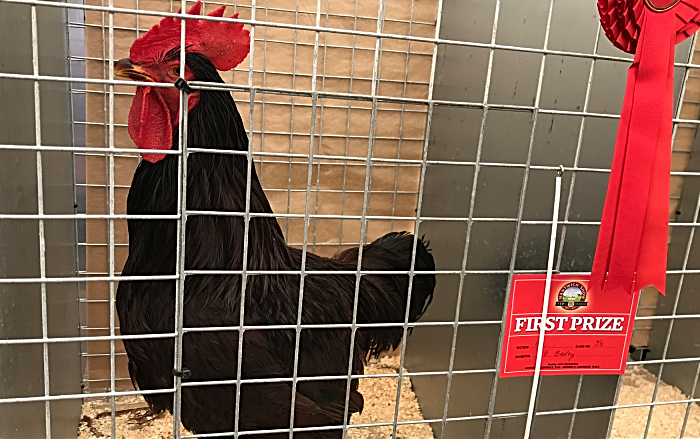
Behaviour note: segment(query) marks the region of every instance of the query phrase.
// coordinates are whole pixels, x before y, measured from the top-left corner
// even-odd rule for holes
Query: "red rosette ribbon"
[[[617,48],[636,55],[629,71],[611,171],[591,277],[590,287],[594,289],[632,293],[651,284],[664,294],[667,253],[669,197],[673,108],[673,69],[675,45],[684,40],[700,28],[700,0],[597,0],[601,23],[607,37]]]

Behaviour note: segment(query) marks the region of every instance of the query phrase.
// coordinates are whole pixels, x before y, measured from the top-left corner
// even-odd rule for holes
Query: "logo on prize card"
[[[557,297],[557,301],[555,305],[564,309],[572,311],[588,304],[586,300],[587,296],[586,288],[581,283],[575,282],[569,282],[560,289]]]

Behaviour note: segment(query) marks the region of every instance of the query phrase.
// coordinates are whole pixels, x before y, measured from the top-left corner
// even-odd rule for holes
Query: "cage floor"
[[[139,418],[146,410],[145,401],[139,396],[129,396],[117,398],[116,439],[164,439],[172,437],[172,417],[167,413],[145,422]],[[352,417],[351,424],[367,424],[393,421],[395,410],[395,397],[397,390],[397,378],[375,378],[360,380],[360,391],[366,400],[363,413]],[[78,439],[94,439],[109,438],[111,433],[110,402],[105,399],[92,399],[84,401]],[[404,378],[402,384],[399,420],[420,420],[424,419],[408,378]],[[392,434],[392,426],[379,427],[353,428],[348,431],[348,439],[379,439],[390,438]],[[399,425],[397,432],[397,439],[433,439],[432,431],[428,424],[417,424],[413,425]],[[397,373],[399,368],[399,356],[383,358],[379,363],[367,365],[365,369],[365,375]],[[191,434],[182,427],[181,434]]]
[[[167,413],[143,423],[138,422],[139,416],[146,411],[142,397],[122,397],[117,400],[116,439],[164,439],[172,437],[172,417]],[[363,424],[393,421],[397,378],[375,378],[360,380],[360,390],[365,398],[365,409],[362,414],[353,416],[351,424]],[[110,405],[106,399],[90,400],[84,402],[82,417],[79,428],[79,439],[98,439],[110,437]],[[623,378],[618,405],[648,403],[652,400],[656,377],[640,366],[628,369]],[[655,406],[648,439],[664,439],[672,437],[679,437],[685,415],[687,403]],[[649,411],[648,407],[617,409],[611,435],[611,439],[623,439],[643,437]],[[424,420],[409,379],[403,378],[399,420]],[[429,424],[400,425],[396,436],[401,439],[434,439]],[[348,433],[349,439],[385,439],[391,437],[391,427],[351,428]],[[399,357],[385,357],[377,364],[369,364],[364,372],[368,375],[398,372]],[[700,438],[700,406],[692,403],[684,437]],[[661,381],[656,400],[660,402],[682,400],[687,398],[679,389]],[[189,434],[183,427],[182,434]]]
[[[620,392],[618,405],[638,404],[651,402],[657,377],[640,366],[635,366],[626,370]],[[688,405],[687,403],[654,406],[648,438],[663,439],[680,437],[683,422]],[[646,407],[630,408],[618,409],[616,412],[611,435],[611,439],[643,438],[650,409]],[[690,408],[687,424],[683,438],[700,438],[700,406],[694,402]],[[677,388],[661,381],[655,401],[662,402],[683,400],[688,398]]]

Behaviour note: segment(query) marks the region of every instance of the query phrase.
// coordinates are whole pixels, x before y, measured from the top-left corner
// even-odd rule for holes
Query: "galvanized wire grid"
[[[327,328],[351,328],[351,346],[357,329],[370,326],[397,326],[403,329],[404,341],[409,328],[423,326],[445,326],[453,328],[449,368],[444,371],[403,373],[406,343],[402,343],[399,373],[395,374],[380,374],[373,377],[397,377],[400,383],[403,377],[431,375],[445,375],[447,379],[445,405],[442,418],[419,421],[398,421],[401,386],[397,390],[395,412],[393,422],[361,425],[345,425],[331,428],[342,428],[345,436],[349,428],[376,426],[392,426],[394,439],[399,425],[422,423],[441,423],[443,438],[446,424],[450,422],[481,419],[485,421],[484,437],[489,438],[493,419],[523,417],[528,413],[494,413],[495,397],[499,382],[497,368],[470,370],[453,370],[457,336],[459,326],[482,325],[501,325],[501,334],[504,328],[505,312],[502,320],[475,320],[461,321],[459,312],[464,291],[464,277],[469,274],[509,274],[505,300],[507,304],[512,275],[518,273],[544,273],[544,270],[516,270],[515,266],[518,240],[521,226],[531,224],[551,225],[552,221],[533,221],[523,220],[523,211],[530,169],[557,170],[556,166],[534,166],[531,162],[537,118],[541,114],[575,115],[582,116],[575,157],[574,166],[563,168],[573,174],[568,194],[560,240],[560,249],[566,237],[567,225],[599,226],[600,222],[582,221],[571,221],[569,217],[577,174],[581,172],[605,173],[610,171],[604,168],[583,168],[578,166],[587,117],[600,118],[618,118],[619,115],[588,112],[588,107],[596,62],[600,60],[617,61],[626,61],[625,58],[598,55],[599,33],[592,54],[557,51],[548,48],[549,36],[554,0],[550,0],[547,25],[543,48],[537,49],[496,44],[501,1],[497,0],[490,43],[481,43],[443,39],[439,39],[443,1],[438,0],[434,38],[411,36],[411,26],[415,23],[413,13],[413,2],[408,34],[404,35],[384,32],[385,22],[386,0],[378,0],[377,15],[372,17],[359,17],[357,11],[357,1],[354,15],[355,25],[353,29],[344,29],[329,27],[328,3],[324,14],[322,0],[317,1],[313,25],[291,24],[276,22],[268,19],[268,12],[275,9],[260,6],[253,0],[251,5],[235,5],[241,8],[249,8],[251,18],[235,20],[250,26],[251,38],[249,62],[247,67],[241,65],[236,71],[242,73],[247,72],[247,81],[235,81],[231,84],[189,83],[193,89],[210,90],[225,90],[246,94],[249,101],[248,133],[250,141],[250,147],[247,152],[241,152],[192,148],[186,146],[187,119],[180,117],[180,150],[156,151],[160,153],[180,155],[179,172],[181,184],[178,188],[179,212],[175,215],[128,215],[115,213],[115,189],[121,187],[115,183],[115,157],[135,157],[132,149],[115,147],[115,132],[114,113],[115,97],[120,93],[115,91],[115,86],[133,86],[134,82],[113,80],[115,14],[135,14],[137,27],[125,29],[135,31],[137,35],[143,30],[139,25],[139,16],[178,16],[173,13],[139,10],[137,0],[136,9],[116,8],[112,0],[99,6],[78,4],[57,3],[40,0],[0,0],[9,3],[30,5],[31,13],[33,75],[0,72],[0,78],[8,78],[30,80],[34,82],[36,145],[0,145],[0,149],[27,150],[36,151],[38,187],[38,214],[0,214],[0,220],[39,219],[40,262],[41,274],[39,278],[0,279],[0,283],[39,283],[41,287],[42,315],[42,339],[22,339],[0,340],[0,344],[41,344],[43,348],[44,396],[0,399],[0,404],[45,401],[46,438],[51,438],[51,418],[50,401],[85,398],[85,394],[50,395],[48,349],[50,343],[105,341],[109,342],[110,377],[109,392],[90,393],[89,397],[110,397],[112,407],[112,436],[115,436],[115,396],[161,393],[174,393],[174,414],[173,436],[180,438],[180,394],[183,386],[196,386],[222,384],[236,384],[236,402],[240,400],[240,385],[245,383],[291,382],[294,390],[299,381],[321,380],[333,378],[345,378],[349,389],[351,379],[363,376],[353,375],[351,367],[353,352],[350,348],[350,362],[347,375],[336,377],[297,377],[297,365],[295,361],[293,377],[287,378],[241,379],[242,347],[238,353],[238,372],[235,380],[182,383],[178,376],[172,389],[152,391],[117,391],[116,360],[117,356],[115,341],[127,339],[171,338],[175,340],[174,368],[180,369],[182,362],[182,339],[185,333],[207,331],[239,331],[239,345],[242,346],[242,338],[245,330],[258,329],[296,329],[295,353],[298,354],[300,336],[302,329]],[[317,220],[341,220],[341,233],[337,243],[331,244],[339,249],[344,245],[360,245],[357,267],[356,271],[330,272],[305,270],[305,255],[302,260],[301,271],[250,271],[246,266],[248,245],[247,232],[244,237],[243,270],[228,271],[220,270],[187,270],[184,264],[185,246],[184,234],[187,217],[195,215],[243,216],[246,232],[251,217],[271,215],[250,213],[250,171],[247,180],[246,208],[244,212],[207,212],[187,210],[185,203],[187,168],[186,156],[190,152],[202,153],[247,154],[249,171],[254,159],[258,162],[261,172],[265,164],[280,162],[289,164],[290,176],[288,189],[277,189],[287,194],[287,213],[274,213],[274,217],[290,220],[304,220],[303,239],[301,243],[290,243],[311,251],[324,244],[316,242]],[[411,267],[406,273],[410,278],[408,295],[410,300],[412,280],[415,275],[426,273],[414,269],[417,238],[420,234],[420,226],[422,221],[456,221],[467,223],[466,241],[460,270],[436,270],[435,274],[454,274],[460,277],[455,316],[453,321],[408,323],[408,309],[403,323],[359,324],[356,319],[360,277],[367,273],[361,269],[362,244],[367,242],[367,232],[368,222],[373,220],[394,221],[410,221],[415,223],[415,234]],[[229,327],[188,328],[183,326],[182,309],[185,277],[189,275],[216,274],[237,274],[242,276],[242,289],[241,307],[245,302],[247,276],[274,274],[300,274],[299,312],[296,325],[244,326],[244,311],[242,307],[239,326]],[[37,7],[51,7],[70,8],[75,11],[92,11],[102,13],[106,20],[101,27],[107,47],[101,59],[91,59],[104,63],[104,75],[102,79],[81,77],[72,70],[70,77],[40,75],[39,66],[36,11]],[[648,434],[654,406],[683,403],[688,404],[683,426],[685,428],[692,403],[700,402],[700,398],[693,398],[700,372],[700,357],[667,359],[666,355],[673,326],[675,319],[700,319],[700,314],[676,315],[682,286],[686,274],[700,274],[700,270],[687,269],[688,261],[700,209],[700,199],[697,200],[693,221],[688,223],[674,223],[673,227],[690,227],[690,237],[686,249],[682,269],[668,271],[668,274],[680,274],[680,280],[671,315],[638,317],[637,321],[670,319],[664,352],[661,360],[647,360],[645,364],[660,364],[652,401],[648,403],[579,408],[579,398],[583,379],[579,379],[573,408],[564,410],[537,411],[537,416],[567,414],[572,415],[568,437],[572,436],[575,418],[578,413],[606,410],[612,410],[613,416],[617,408],[650,407],[644,437]],[[42,174],[42,151],[71,151],[77,156],[101,156],[107,159],[106,180],[105,188],[108,201],[108,214],[47,215],[43,213]],[[103,124],[107,149],[82,146],[66,146],[46,145],[42,144],[39,85],[40,81],[56,81],[72,83],[72,94],[96,93],[88,88],[89,84],[102,86],[105,99],[104,110],[105,120]],[[99,219],[108,221],[108,270],[104,273],[82,273],[91,276],[47,278],[45,270],[44,222],[57,219],[93,220]],[[115,220],[123,220],[129,218],[152,219],[178,219],[177,273],[172,275],[120,277],[115,270],[115,249],[120,246],[115,241]],[[174,333],[131,336],[118,335],[114,314],[114,281],[145,279],[177,280],[176,326]],[[49,338],[47,329],[46,284],[55,282],[107,282],[109,286],[109,299],[100,301],[109,305],[109,328],[109,335],[97,336],[84,335],[77,337]],[[452,45],[485,48],[489,51],[488,66],[483,101],[475,102],[433,100],[437,54],[439,45]],[[292,73],[292,88],[268,87],[263,80],[263,86],[255,85],[254,76],[261,71],[254,69],[255,56],[255,42],[262,40],[265,48],[268,43],[267,33],[269,29],[289,29],[298,32],[314,32],[312,74],[296,73],[296,64]],[[352,55],[354,60],[356,48],[354,42],[356,37],[370,37],[375,39],[371,79],[371,89],[369,93],[344,93],[326,90],[324,85],[327,78],[324,67],[319,88],[318,58],[320,50],[326,50],[332,46],[327,42],[330,34],[348,35],[353,37]],[[475,161],[441,161],[428,159],[428,149],[432,117],[435,106],[450,106],[483,109],[476,157]],[[303,299],[305,275],[342,274],[356,274],[353,321],[349,324],[318,325],[301,323],[301,310]],[[468,217],[431,217],[421,215],[426,166],[443,164],[474,167],[474,173]],[[533,105],[497,105],[488,103],[493,70],[494,54],[498,51],[509,51],[540,54],[541,59],[536,96]],[[591,68],[586,89],[585,102],[581,111],[565,111],[540,108],[540,99],[544,76],[545,61],[548,55],[591,59]],[[532,130],[529,142],[527,160],[523,163],[498,163],[481,161],[482,150],[487,114],[492,110],[504,110],[530,112],[532,116]],[[512,167],[524,169],[517,216],[513,218],[487,218],[474,216],[474,211],[479,173],[482,167]],[[398,104],[401,117],[401,130],[403,130],[403,116],[409,112],[426,112],[425,135],[419,139],[410,139],[422,142],[422,156],[419,160],[402,158],[400,150],[403,139],[401,134],[395,139],[400,143],[397,158],[375,158],[377,120],[379,111],[389,111],[380,104]],[[318,197],[324,190],[319,188],[320,166],[343,166],[345,175],[349,167],[358,166],[365,167],[362,210],[360,215],[338,214],[318,214]],[[515,238],[508,270],[466,270],[472,229],[475,222],[514,222],[516,226]],[[487,414],[476,416],[448,417],[448,408],[452,378],[456,375],[480,373],[493,373],[493,379]],[[345,154],[341,155],[323,154],[321,148],[323,133],[316,134],[316,113],[335,106],[337,100],[347,101],[348,125]],[[380,72],[382,53],[387,52],[381,46],[385,40],[403,40],[409,42],[406,54],[406,74],[402,82],[403,96],[395,96],[379,93],[382,81]],[[699,362],[695,376],[691,398],[679,401],[655,401],[665,363]],[[412,82],[407,78],[411,43],[432,43],[431,63],[427,99],[406,98],[406,89]],[[381,166],[395,168],[397,172],[394,185],[392,215],[370,215],[371,180],[373,168]],[[358,157],[348,154],[348,143],[350,138],[350,114],[353,109],[352,102],[369,102],[371,113],[368,136],[359,138],[368,140],[366,157]],[[417,206],[415,215],[399,216],[394,214],[398,189],[398,170],[400,166],[420,169],[417,190],[405,192],[416,196]],[[266,131],[264,125],[264,110],[268,96],[291,96],[292,122],[288,132]],[[306,189],[302,191],[305,196],[305,210],[303,214],[290,213],[290,198],[294,190],[291,186],[291,171],[293,163],[305,163],[307,167]],[[308,153],[293,152],[292,145],[295,134],[294,121],[294,108],[309,107],[311,112]],[[288,153],[264,151],[264,137],[266,135],[281,134],[290,138],[290,148]],[[342,221],[360,220],[360,232],[355,242],[343,242]],[[376,21],[376,31],[357,30],[357,20],[368,18]],[[292,437],[292,431],[312,431],[320,428],[294,428],[294,415],[292,410],[289,429],[271,430],[265,433],[286,432]],[[691,69],[696,69],[700,66],[689,63],[676,63],[677,67],[685,67],[685,80],[681,95],[681,101],[685,91],[685,82]],[[255,129],[256,103],[262,106],[263,124],[259,130]],[[83,29],[91,25],[73,18],[70,24],[71,29]],[[300,89],[295,81],[300,77],[310,77],[310,87]],[[700,120],[680,120],[680,106],[673,123],[699,124]],[[238,421],[239,405],[236,404],[236,422],[233,434],[243,436],[254,432],[238,432]],[[676,176],[695,177],[700,176],[700,172],[672,172]],[[73,54],[70,60],[84,63],[90,59],[86,56]],[[171,12],[181,6],[184,11],[188,7],[183,0],[172,5]],[[232,432],[198,435],[198,437],[214,437],[227,435]],[[257,135],[260,139],[260,151],[254,150],[253,143]],[[502,348],[500,340],[495,366],[500,363]],[[231,21],[226,18],[197,17],[201,19],[219,21]],[[342,194],[344,207],[345,196],[353,191],[347,190],[343,182]],[[315,191],[316,202],[313,213],[311,209],[312,191]],[[296,36],[293,44],[295,57],[297,48],[308,43],[297,43]],[[79,125],[89,123],[74,116],[74,124]],[[312,190],[314,167],[316,167],[316,188]],[[561,264],[561,251],[555,264],[558,272]],[[371,274],[395,274],[403,272],[382,272],[372,271]],[[181,71],[184,71],[184,51],[181,51]],[[345,411],[348,411],[349,392],[346,396]],[[149,84],[149,86],[172,86],[169,84]],[[349,79],[351,84],[356,77],[351,73]],[[182,109],[184,94],[181,90],[180,95]],[[295,17],[299,16],[299,2],[295,12]],[[611,436],[612,418],[607,433]],[[643,362],[631,361],[628,365],[635,365]],[[182,29],[186,28],[186,21],[182,20]],[[425,110],[416,110],[415,106],[422,106]],[[264,11],[264,18],[259,18],[260,11]],[[263,75],[270,72],[263,66]],[[617,389],[618,395],[621,383],[621,377]],[[207,5],[220,4],[207,1]],[[322,33],[326,43],[321,43]],[[301,102],[305,97],[310,103]],[[261,29],[264,35],[260,39]]]

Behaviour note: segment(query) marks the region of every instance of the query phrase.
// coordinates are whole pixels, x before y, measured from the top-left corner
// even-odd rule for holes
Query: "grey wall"
[[[38,212],[37,203],[36,152],[0,150],[0,214],[34,214]],[[0,399],[44,395],[42,344],[25,345],[0,345]],[[0,284],[0,339],[42,338],[40,284]],[[37,220],[0,220],[0,278],[39,277],[39,240]],[[35,145],[33,81],[0,79],[0,144]],[[0,3],[0,72],[32,74],[30,6]],[[65,10],[58,8],[38,8],[40,75],[68,76]],[[45,210],[47,214],[74,214],[73,159],[70,153],[43,152]],[[71,145],[69,86],[65,83],[42,82],[40,86],[41,110],[41,127],[44,145]],[[46,244],[46,274],[50,277],[76,276],[76,228],[73,220],[46,220],[45,224]],[[48,283],[47,287],[48,323],[48,337],[79,336],[78,301],[77,285],[72,283]],[[79,394],[81,390],[80,352],[78,344],[49,344],[50,394]],[[44,438],[44,402],[12,404],[0,404],[0,438]],[[81,399],[51,402],[52,438],[76,438]]]
[[[441,45],[438,54],[434,99],[482,103],[489,55],[488,49]],[[430,136],[429,159],[452,161],[475,161],[483,110],[435,106]],[[496,50],[494,58],[489,104],[534,105],[542,54]],[[426,176],[422,216],[468,217],[474,166],[428,165]],[[481,162],[524,164],[527,159],[533,113],[492,110],[487,115]],[[547,55],[540,108],[582,112],[591,64],[591,59]],[[595,1],[557,0],[554,4],[549,49],[593,54],[599,24]],[[476,218],[516,218],[525,167],[482,167],[478,178],[474,214]],[[502,0],[496,44],[536,48],[543,48],[549,3],[542,0]],[[573,166],[582,116],[540,114],[535,131],[531,165]],[[515,221],[503,222],[474,222],[468,253],[467,270],[508,270],[516,231]],[[445,0],[440,38],[486,43],[490,43],[495,7],[495,0]],[[501,320],[508,274],[467,274],[459,320]],[[406,366],[412,372],[448,370],[453,328],[417,327],[408,342]],[[454,370],[499,368],[495,362],[501,325],[461,326],[458,335]],[[588,112],[619,114],[622,105],[628,62],[596,61]],[[449,417],[486,415],[494,373],[454,375],[448,412]],[[438,270],[460,270],[465,243],[466,222],[426,222],[419,229],[431,242]],[[587,117],[578,166],[610,169],[618,119]],[[571,221],[600,221],[609,174],[578,173],[570,213]],[[563,248],[560,271],[590,271],[597,238],[597,226],[569,226]],[[522,220],[551,220],[555,171],[531,169],[528,180]],[[550,226],[522,225],[517,246],[515,269],[545,270],[546,266]],[[411,378],[425,418],[442,419],[447,378],[443,375]],[[541,385],[540,411],[572,408],[579,376],[545,377]],[[495,404],[495,413],[527,412],[531,377],[500,379]],[[453,321],[460,276],[441,275],[432,305],[424,320]],[[618,376],[585,376],[578,407],[612,405]],[[573,437],[606,437],[610,412],[600,411],[577,415]],[[537,416],[532,437],[567,437],[571,415]],[[448,423],[446,438],[483,437],[485,421],[481,420]],[[490,438],[522,437],[525,417],[494,420]],[[624,56],[602,34],[597,54]],[[560,218],[564,217],[572,174],[564,176]],[[689,41],[677,47],[677,60],[686,62],[689,54]],[[682,82],[682,74],[676,73],[676,96]],[[432,426],[438,435],[441,426]]]

